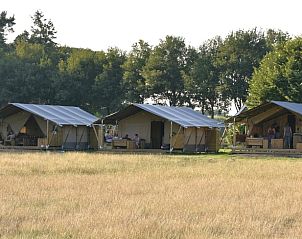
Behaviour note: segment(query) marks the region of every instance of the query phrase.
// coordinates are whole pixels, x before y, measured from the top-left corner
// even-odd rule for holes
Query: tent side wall
[[[184,152],[206,152],[204,151],[213,152],[217,152],[220,148],[220,130],[215,128],[207,128],[203,127],[201,128],[195,127],[191,127],[185,128],[178,126],[180,125],[173,124],[173,128],[172,149],[183,149]]]
[[[170,143],[171,126],[171,122],[170,121],[166,121],[168,122],[165,122],[165,128],[164,143],[167,144],[171,144],[171,147],[174,149],[183,149],[184,145],[185,132],[185,129],[179,125],[174,123],[172,123],[172,139]]]
[[[212,128],[214,129],[207,129],[206,132],[206,147],[208,152],[218,152],[221,146],[221,137],[220,130],[218,129]]]
[[[206,147],[205,146],[206,133],[205,128],[189,127],[190,128],[185,128],[184,142],[184,146],[183,150],[186,152],[191,152],[195,151],[200,152],[204,152]]]
[[[154,121],[160,121],[164,122],[165,121],[161,118],[157,116],[150,113],[143,111],[141,111],[137,113],[119,121],[118,124],[118,136],[121,137],[125,136],[127,133],[130,138],[133,138],[136,133],[138,134],[140,138],[145,140],[146,141],[146,145],[150,145],[151,143],[151,122]],[[170,131],[166,132],[166,128],[165,126],[164,133],[164,140],[166,137],[167,132],[169,136],[169,132]]]
[[[77,127],[69,125],[65,125],[67,126],[63,126],[62,128],[63,134],[62,132],[63,139],[61,140],[63,140],[62,144],[64,149],[87,149],[89,144],[89,128],[86,126],[77,126]]]
[[[96,150],[97,148],[98,150],[98,141],[93,128],[91,127],[89,127],[88,131],[89,147]]]

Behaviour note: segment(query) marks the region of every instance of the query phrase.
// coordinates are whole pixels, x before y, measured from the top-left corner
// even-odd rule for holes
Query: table
[[[250,147],[255,146],[263,147],[263,138],[246,138],[246,146],[252,146]]]
[[[136,148],[136,144],[135,141],[131,140],[123,139],[116,139],[112,140],[112,148],[119,148],[134,149]]]
[[[272,139],[271,142],[271,148],[276,149],[282,149],[284,148],[284,144],[283,139]]]

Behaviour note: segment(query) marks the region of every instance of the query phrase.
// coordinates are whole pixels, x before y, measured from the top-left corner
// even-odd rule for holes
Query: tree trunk
[[[241,100],[239,99],[234,99],[235,107],[237,112],[240,112],[238,111],[242,108],[243,104]]]
[[[172,93],[170,101],[170,106],[176,106],[176,94],[173,90]]]
[[[214,102],[210,102],[211,110],[210,115],[211,113],[211,118],[214,119]]]
[[[203,116],[205,113],[205,106],[203,102],[202,105],[201,109]]]

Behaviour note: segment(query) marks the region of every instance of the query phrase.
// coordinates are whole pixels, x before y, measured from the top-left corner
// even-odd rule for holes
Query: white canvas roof
[[[224,124],[216,120],[211,119],[208,117],[190,108],[186,107],[177,107],[157,105],[141,104],[132,104],[125,109],[105,117],[104,122],[106,123],[114,122],[115,120],[119,120],[128,117],[128,116],[137,112],[140,110],[143,110],[163,118],[180,125],[184,127],[203,127],[220,128],[224,127]]]
[[[15,103],[10,103],[9,105],[3,108],[0,112],[1,113],[5,114],[5,112],[13,112],[11,108],[17,108],[28,112],[55,123],[59,125],[66,125],[85,126],[89,126],[93,124],[98,118],[91,114],[83,110],[78,107],[70,106],[48,105],[27,104]]]
[[[252,117],[256,115],[266,111],[272,108],[273,107],[277,107],[282,108],[295,113],[302,115],[302,104],[300,103],[289,102],[279,101],[269,101],[271,102],[267,102],[255,107],[250,109],[245,108],[245,110],[241,110],[234,116],[228,119],[226,122],[231,123],[232,123],[234,119],[238,122],[245,120],[250,117]]]

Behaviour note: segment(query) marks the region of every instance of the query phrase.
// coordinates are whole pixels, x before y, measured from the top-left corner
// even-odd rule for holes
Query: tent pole
[[[103,148],[104,146],[104,129],[103,118],[101,121],[101,134],[100,143],[100,147]]]
[[[87,133],[88,149],[90,149],[91,140],[90,139],[90,128],[88,128]]]
[[[79,127],[75,126],[76,130],[76,141],[75,148],[77,151],[78,147],[78,139],[77,141],[78,135],[78,128]]]
[[[47,140],[46,149],[48,149],[49,145],[49,120],[46,120],[46,124],[47,136],[46,134]]]
[[[55,127],[53,131],[52,132],[51,136],[49,140],[49,146],[51,144],[53,137],[54,133],[56,132],[57,128],[58,125],[55,125]]]
[[[233,148],[237,147],[236,146],[236,131],[235,133],[236,127],[235,126],[236,120],[234,116],[233,125]]]
[[[170,154],[173,150],[172,144],[173,142],[172,138],[173,136],[173,123],[171,120],[170,129]]]
[[[197,131],[198,131],[196,126],[195,129],[195,152],[197,152]]]
[[[118,125],[118,121],[116,119],[115,123],[114,134],[115,136],[117,129]],[[119,133],[121,138],[122,136],[119,131],[118,133],[118,135]]]

